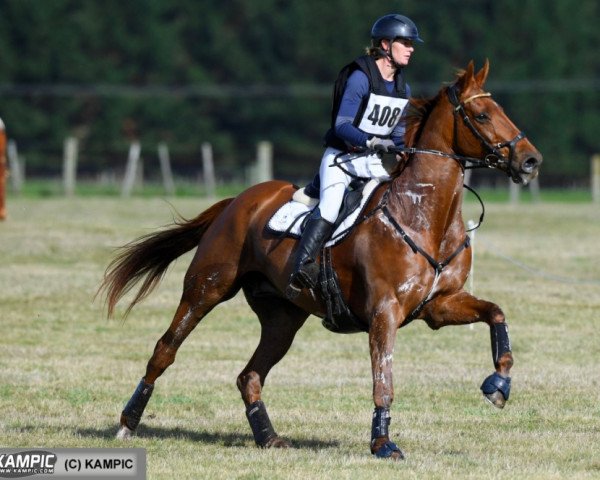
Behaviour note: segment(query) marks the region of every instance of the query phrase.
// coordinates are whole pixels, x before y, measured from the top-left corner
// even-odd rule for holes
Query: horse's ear
[[[483,87],[487,78],[489,71],[489,60],[486,58],[484,65],[480,71],[476,74],[475,79],[477,83],[480,87]]]
[[[466,81],[470,81],[471,77],[472,79],[474,75],[474,63],[472,59],[467,66],[464,77]]]
[[[474,64],[473,60],[471,60],[464,71],[460,72],[459,76],[457,80],[456,85],[459,87],[460,91],[465,91],[473,80],[474,76]]]

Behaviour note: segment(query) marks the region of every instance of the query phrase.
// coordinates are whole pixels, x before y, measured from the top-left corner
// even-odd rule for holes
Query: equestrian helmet
[[[407,17],[399,14],[388,14],[376,20],[371,29],[371,37],[373,41],[379,41],[383,39],[392,40],[396,38],[403,38],[422,43],[424,42],[419,36],[417,27],[413,21]]]

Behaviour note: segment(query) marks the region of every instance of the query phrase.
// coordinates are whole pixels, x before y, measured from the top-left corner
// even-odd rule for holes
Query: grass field
[[[600,209],[588,203],[550,203],[514,205],[488,203],[486,221],[475,237],[474,293],[502,305],[509,322],[515,360],[512,397],[502,412],[483,402],[478,386],[492,370],[488,328],[483,325],[447,328],[434,333],[419,321],[398,332],[394,369],[396,396],[390,433],[408,457],[401,464],[375,460],[368,452],[372,406],[370,365],[366,335],[333,335],[311,316],[291,350],[268,378],[264,396],[277,432],[292,440],[296,448],[284,451],[255,449],[235,380],[258,342],[259,325],[240,296],[213,311],[180,349],[176,362],[159,380],[136,437],[125,445],[148,449],[148,478],[272,479],[473,478],[600,478],[600,247]],[[158,290],[124,321],[106,319],[101,303],[92,301],[113,248],[172,221],[170,204],[155,198],[9,198],[9,219],[0,224],[0,309],[2,324],[0,356],[0,445],[12,447],[122,447],[114,438],[120,412],[138,382],[155,343],[169,323],[180,296],[183,276],[191,257],[187,255],[172,267]],[[191,217],[208,205],[200,199],[182,198],[171,201],[179,212]],[[478,217],[476,204],[466,205],[466,218]]]

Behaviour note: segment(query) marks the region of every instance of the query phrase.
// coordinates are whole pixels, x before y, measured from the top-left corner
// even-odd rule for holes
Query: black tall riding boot
[[[286,294],[290,298],[294,298],[300,293],[303,288],[314,288],[317,282],[319,270],[316,260],[319,251],[332,232],[333,224],[322,218],[317,207],[311,214],[304,229],[296,254],[294,270],[291,276]]]

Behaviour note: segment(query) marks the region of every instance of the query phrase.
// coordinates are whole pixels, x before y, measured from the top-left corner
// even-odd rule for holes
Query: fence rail
[[[145,176],[144,170],[159,172],[165,194],[169,196],[175,195],[177,188],[169,147],[163,142],[149,148],[136,140],[131,142],[127,156],[115,167],[98,172],[98,178],[104,179],[104,183],[119,183],[121,195],[125,197],[130,196],[135,188],[142,188]],[[0,128],[0,213],[3,204],[6,179],[7,175],[1,172],[8,167],[11,191],[17,195],[22,191],[26,178],[26,166],[25,157],[19,153],[17,143],[13,140],[6,141],[4,130]],[[256,145],[256,156],[240,178],[241,182],[250,185],[274,178],[273,147],[272,142],[262,141]],[[81,162],[79,161],[80,151],[77,139],[70,137],[63,142],[62,171],[58,173],[62,180],[62,190],[65,196],[75,196]],[[207,197],[215,198],[218,181],[212,144],[204,141],[198,153],[197,182]],[[600,203],[600,153],[590,158],[590,176],[588,182],[590,186],[593,202]],[[509,201],[514,204],[519,203],[523,187],[508,181]],[[540,185],[537,178],[528,187],[531,198],[534,202],[540,201]],[[471,170],[466,170],[465,183],[471,184]],[[497,179],[493,185],[498,186]]]
[[[170,196],[176,194],[176,185],[168,145],[163,142],[156,145],[156,157],[153,151],[148,150],[144,151],[140,142],[134,139],[129,146],[127,157],[121,165],[123,172],[121,184],[121,195],[128,198],[132,193],[134,188],[143,186],[144,178],[144,161],[149,165],[153,160],[157,161],[165,193]],[[76,190],[79,161],[79,145],[76,138],[70,137],[64,140],[62,169],[61,173],[63,192],[67,197],[75,194]],[[248,184],[252,184],[269,180],[273,178],[273,147],[270,141],[260,141],[257,146],[256,157],[245,173],[244,182]],[[204,142],[201,147],[201,164],[198,168],[200,181],[208,198],[214,198],[216,194],[217,177],[213,157],[213,146],[208,142]],[[21,193],[25,180],[25,157],[19,154],[16,142],[9,139],[7,149],[7,154],[9,166],[12,191],[16,194]],[[117,181],[117,176],[109,172],[104,172],[99,176],[106,181]],[[4,134],[4,130],[0,130],[0,148]],[[0,149],[0,160],[5,158],[2,153]],[[4,179],[0,170],[0,178]],[[143,158],[147,152],[147,159]]]

